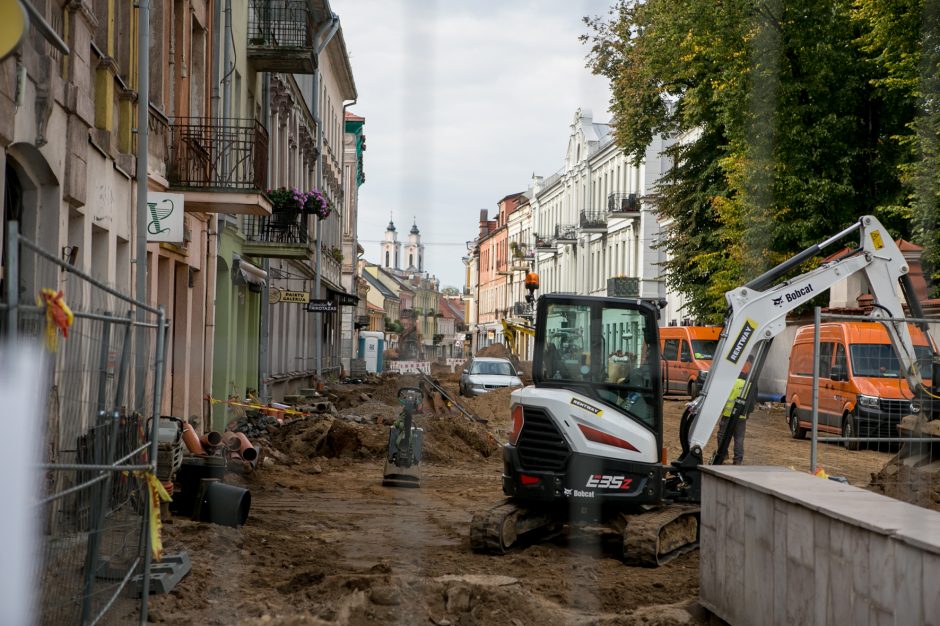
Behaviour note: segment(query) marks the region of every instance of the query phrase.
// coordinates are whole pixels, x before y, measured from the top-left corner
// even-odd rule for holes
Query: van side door
[[[679,343],[679,339],[665,339],[662,356],[665,376],[664,379],[664,386],[666,390],[672,392],[677,390],[678,367]],[[678,383],[681,387],[681,381]]]
[[[853,395],[849,378],[847,353],[845,345],[841,342],[834,345],[833,366],[830,373],[832,392],[834,416],[837,420],[833,425],[841,428],[842,412],[844,406],[847,401],[851,401]]]
[[[688,340],[683,339],[680,343],[680,351],[679,366],[680,374],[678,383],[679,387],[679,391],[687,391],[689,381],[695,379],[697,371],[694,365],[690,344]]]
[[[841,407],[834,397],[835,392],[831,378],[832,361],[835,344],[831,341],[822,341],[820,345],[820,351],[817,356],[819,363],[819,426],[841,427]]]

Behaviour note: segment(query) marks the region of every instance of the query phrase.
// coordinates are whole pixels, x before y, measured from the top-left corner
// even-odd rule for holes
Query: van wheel
[[[690,380],[688,384],[688,394],[693,401],[699,394],[699,390],[697,385],[694,380]]]
[[[799,419],[796,407],[793,405],[790,409],[788,421],[790,433],[793,439],[804,439],[806,434],[807,430],[799,425]]]
[[[854,412],[849,412],[843,417],[842,432],[842,436],[847,438],[858,436],[857,425]],[[847,450],[853,451],[858,450],[860,446],[860,442],[856,441],[847,441],[844,445]]]

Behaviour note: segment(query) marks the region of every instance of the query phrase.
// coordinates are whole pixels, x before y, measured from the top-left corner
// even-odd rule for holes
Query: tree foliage
[[[868,213],[877,214],[896,235],[907,236],[928,247],[927,259],[937,259],[937,115],[924,114],[937,106],[936,34],[930,23],[939,0],[648,0],[641,2],[621,0],[606,16],[588,19],[589,66],[611,82],[615,137],[627,154],[639,160],[653,137],[662,134],[676,139],[669,151],[675,166],[658,188],[658,210],[667,230],[663,245],[671,258],[663,267],[668,284],[686,296],[692,317],[717,321],[725,308],[723,293]]]

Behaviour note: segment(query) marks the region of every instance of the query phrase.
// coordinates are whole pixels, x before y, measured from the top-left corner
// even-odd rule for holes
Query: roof
[[[399,296],[392,291],[376,277],[369,272],[365,271],[362,275],[365,280],[369,283],[369,285],[377,289],[380,294],[385,298],[398,300]]]
[[[371,303],[367,303],[368,310],[384,313],[384,309],[375,305]]]
[[[345,121],[353,121],[364,122],[365,118],[352,113],[347,111],[344,116]]]
[[[397,284],[400,290],[405,290],[413,294],[415,293],[415,289],[410,285],[409,285],[401,279],[377,265],[379,272],[391,279]]]

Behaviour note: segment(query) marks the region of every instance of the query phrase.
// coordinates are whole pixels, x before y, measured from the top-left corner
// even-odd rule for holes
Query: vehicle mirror
[[[462,372],[464,374],[468,374],[469,372],[469,370],[467,369],[463,369]]]
[[[843,381],[847,380],[847,375],[844,366],[840,365],[834,365],[831,369],[829,378],[834,381]]]

